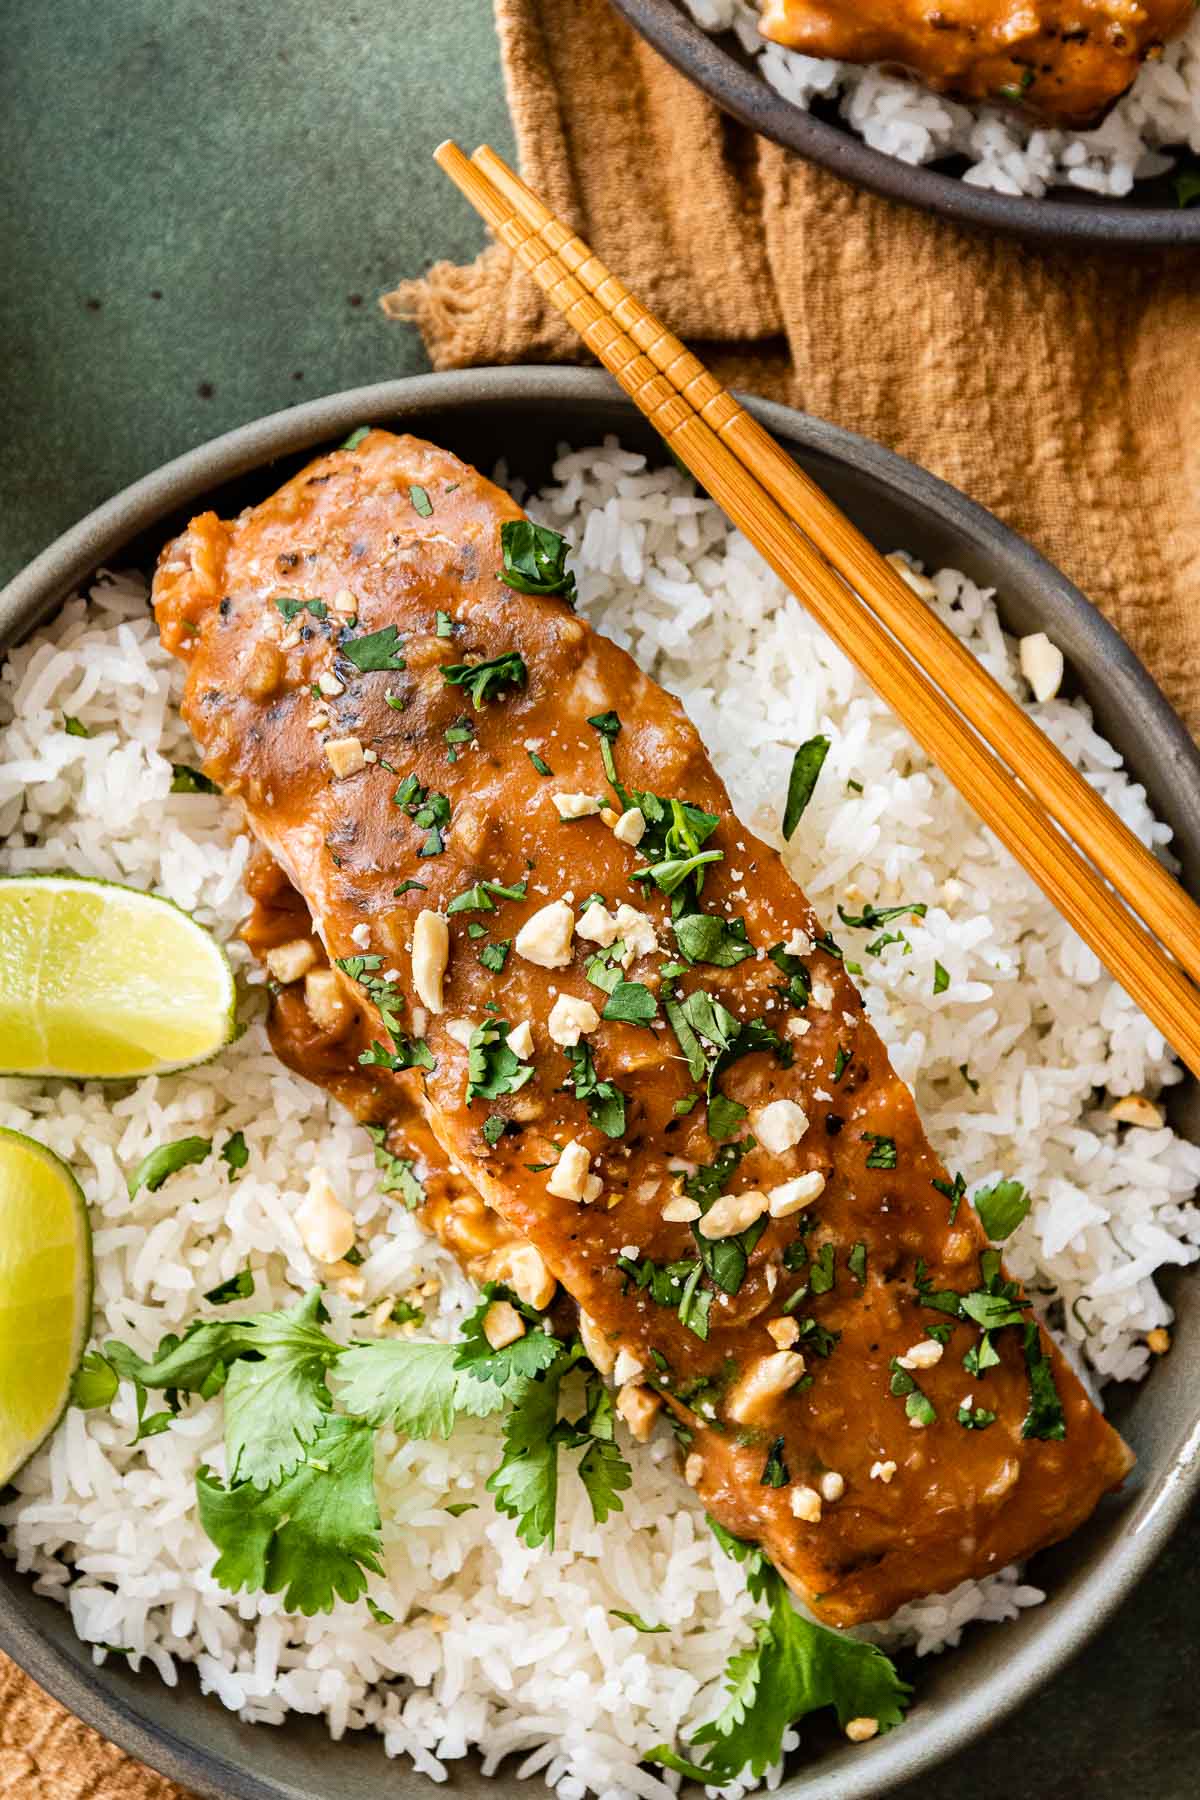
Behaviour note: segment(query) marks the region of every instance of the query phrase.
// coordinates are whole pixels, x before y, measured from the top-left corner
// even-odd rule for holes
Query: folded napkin
[[[1192,728],[1200,731],[1200,258],[1180,253],[1049,251],[960,228],[857,191],[731,122],[638,38],[604,0],[496,0],[496,14],[523,173],[554,208],[725,382],[772,396],[879,440],[963,489],[1045,552],[1119,626]],[[506,252],[493,247],[468,269],[439,263],[424,280],[404,283],[383,302],[392,315],[416,319],[436,367],[589,359]]]

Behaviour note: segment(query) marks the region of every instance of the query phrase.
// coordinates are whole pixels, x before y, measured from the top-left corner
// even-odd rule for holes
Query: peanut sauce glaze
[[[808,55],[858,63],[893,64],[918,74],[931,89],[963,99],[1017,103],[1030,116],[1063,126],[1093,124],[1131,85],[1143,60],[1161,55],[1163,45],[1194,15],[1193,0],[939,0],[762,0],[760,26],[763,36]]]
[[[741,826],[683,708],[559,599],[527,597],[502,583],[501,524],[524,517],[508,497],[446,451],[375,430],[356,446],[323,457],[234,523],[204,513],[161,554],[154,597],[163,642],[189,664],[184,709],[210,777],[241,804],[247,823],[298,892],[263,873],[253,936],[259,949],[316,926],[325,960],[380,955],[407,1033],[426,1040],[436,1067],[397,1073],[355,1064],[365,1039],[388,1040],[372,1004],[342,973],[349,1020],[306,1021],[300,987],[280,995],[275,1038],[288,1059],[368,1118],[391,1119],[423,1158],[432,1224],[452,1234],[477,1195],[505,1224],[454,1246],[477,1272],[526,1238],[580,1309],[593,1360],[606,1367],[624,1350],[623,1411],[637,1434],[663,1403],[692,1429],[686,1472],[708,1509],[734,1534],[756,1540],[826,1622],[843,1625],[887,1615],[906,1600],[997,1569],[1070,1532],[1129,1468],[1132,1457],[1043,1334],[1067,1427],[1063,1441],[1021,1436],[1031,1394],[1019,1327],[996,1332],[999,1365],[972,1379],[961,1366],[978,1328],[960,1321],[937,1365],[913,1373],[937,1420],[917,1430],[891,1386],[892,1366],[946,1317],[919,1304],[917,1259],[935,1288],[978,1289],[985,1232],[965,1200],[952,1225],[940,1164],[838,958],[810,943],[823,929],[776,853]],[[796,1142],[772,1154],[757,1139],[727,1183],[729,1193],[768,1192],[813,1171],[825,1188],[803,1211],[768,1217],[737,1293],[713,1293],[706,1339],[626,1279],[617,1257],[695,1262],[693,1226],[677,1217],[680,1166],[710,1165],[718,1154],[702,1098],[682,1117],[674,1109],[698,1092],[662,1006],[702,987],[741,1021],[762,1018],[793,1054],[752,1051],[720,1075],[721,1092],[748,1109],[743,1135],[772,1100],[797,1102],[809,1123]],[[560,820],[553,794],[605,795],[599,736],[586,720],[611,709],[621,716],[615,763],[624,786],[685,800],[719,817],[700,905],[710,915],[742,917],[756,954],[729,969],[703,964],[664,979],[663,963],[679,964],[666,895],[633,875],[648,863],[598,815]],[[500,973],[480,963],[483,943],[515,939],[524,921],[565,900],[577,926],[593,893],[643,914],[657,937],[623,972],[660,1002],[653,1025],[603,1021],[586,1034],[598,1076],[625,1092],[626,1130],[614,1139],[593,1126],[548,1021],[559,996],[606,1004],[584,971],[597,946],[573,935],[561,966],[543,967],[512,948]],[[517,1092],[467,1103],[463,1026],[493,1019],[532,1026],[532,1079]],[[411,968],[415,921],[482,881],[527,886],[527,897],[451,914],[443,1011],[420,1005]],[[528,671],[473,712],[467,689],[446,683],[441,667],[513,653]],[[429,835],[392,796],[408,774],[450,802],[442,853],[418,856]],[[600,1190],[585,1204],[549,1192],[563,1145],[585,1145]],[[396,625],[406,667],[362,673],[345,654],[356,638]],[[825,1358],[795,1344],[786,1391],[772,1391],[791,1317],[841,1335]],[[784,997],[769,947],[800,943],[814,994],[802,1011]],[[792,1497],[835,1472],[845,1488],[812,1519],[796,1516]],[[834,1250],[834,1286],[784,1311],[826,1245]],[[330,761],[346,738],[380,758],[339,776]],[[963,1429],[955,1417],[966,1398],[998,1415],[987,1429]],[[329,610],[284,620],[274,598],[318,598]],[[895,1140],[895,1167],[869,1167],[870,1133]],[[703,1417],[672,1392],[708,1378]],[[771,1446],[787,1468],[785,1486],[763,1484]],[[476,734],[451,756],[444,733],[467,720]],[[498,1114],[511,1127],[491,1145],[482,1127]],[[866,1247],[861,1281],[846,1263],[855,1245]],[[525,745],[532,740],[553,776],[540,776]],[[437,635],[439,610],[456,622],[453,637]]]

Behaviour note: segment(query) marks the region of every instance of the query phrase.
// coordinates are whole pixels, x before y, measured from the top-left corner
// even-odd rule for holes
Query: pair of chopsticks
[[[703,366],[546,207],[495,152],[483,145],[470,158],[448,141],[434,158],[628,394],[678,457],[848,657],[1198,1077],[1200,1062],[1200,910],[1059,751],[838,508]]]

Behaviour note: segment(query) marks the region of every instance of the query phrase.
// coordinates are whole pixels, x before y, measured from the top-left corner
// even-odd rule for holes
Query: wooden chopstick
[[[536,229],[517,212],[512,199],[492,178],[493,153],[486,153],[487,169],[474,165],[454,144],[443,144],[435,158],[611,372],[680,458],[873,686],[1155,1024],[1194,1073],[1200,1074],[1200,994],[1108,889],[1074,845],[1064,837],[869,608],[864,605],[774,497],[689,403],[702,367],[681,347],[661,370],[617,320],[623,315],[641,318],[640,331],[656,331],[661,355],[670,337],[565,228],[551,218]],[[574,271],[546,239],[561,235],[562,244],[573,244]],[[686,392],[672,384],[681,375]]]
[[[921,667],[931,672],[960,712],[1098,868],[1195,981],[1200,979],[1200,907],[1097,793],[1076,768],[893,567],[757,421],[550,211],[519,177],[489,146],[481,146],[470,158],[561,261],[753,474],[838,572],[843,575]]]

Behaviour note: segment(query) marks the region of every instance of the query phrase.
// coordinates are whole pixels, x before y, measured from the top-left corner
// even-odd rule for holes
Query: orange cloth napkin
[[[1033,542],[1116,622],[1196,733],[1200,722],[1200,257],[1048,251],[963,229],[857,191],[729,121],[637,37],[603,0],[496,0],[496,14],[523,172],[548,202],[725,382],[767,394],[875,438],[954,483]],[[444,263],[385,298],[387,311],[416,320],[438,369],[501,362],[589,360],[528,279],[498,247],[464,270]]]

